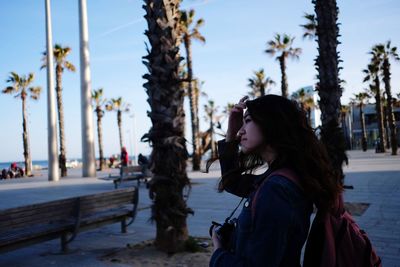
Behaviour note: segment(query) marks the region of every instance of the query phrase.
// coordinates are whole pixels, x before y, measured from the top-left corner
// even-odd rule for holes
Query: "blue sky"
[[[267,41],[273,38],[275,33],[285,33],[296,36],[294,46],[304,49],[299,61],[288,61],[287,72],[290,92],[305,86],[314,84],[316,72],[313,63],[317,51],[315,42],[301,39],[302,29],[298,26],[304,23],[303,14],[314,10],[311,1],[299,0],[266,1],[262,0],[184,0],[182,8],[195,8],[197,17],[205,19],[205,24],[200,30],[207,40],[205,45],[193,43],[193,66],[195,76],[204,82],[203,89],[221,108],[229,102],[234,102],[248,92],[247,81],[253,71],[262,68],[278,84],[271,92],[279,93],[280,74],[278,62],[264,53]],[[88,0],[89,38],[92,85],[93,89],[104,87],[106,99],[122,96],[125,101],[131,104],[132,112],[123,116],[123,134],[129,153],[137,142],[139,152],[147,154],[151,151],[147,144],[138,140],[152,126],[145,112],[150,109],[146,101],[147,97],[142,86],[144,82],[141,76],[147,72],[140,59],[146,54],[144,43],[146,39],[143,33],[147,26],[143,18],[142,0]],[[0,53],[0,89],[7,87],[5,80],[11,70],[20,74],[35,73],[36,77],[34,85],[42,86],[43,92],[38,102],[29,101],[29,124],[31,153],[34,160],[47,159],[46,71],[40,69],[42,53],[45,48],[45,34],[44,1],[13,0],[0,2],[0,35],[2,39]],[[393,45],[400,47],[399,19],[400,3],[396,0],[338,0],[341,43],[338,49],[343,60],[341,76],[347,82],[341,103],[347,103],[350,97],[368,85],[362,83],[362,69],[366,67],[369,60],[367,53],[374,44],[391,40]],[[65,72],[63,78],[67,158],[81,158],[80,121],[79,40],[78,13],[78,1],[64,0],[52,0],[53,42],[73,48],[69,60],[79,68],[77,73]],[[0,95],[0,161],[23,161],[21,101],[7,95]],[[105,155],[117,154],[119,145],[116,117],[116,113],[107,113],[103,121]],[[400,93],[400,63],[392,63],[392,91]],[[133,135],[133,111],[136,118],[136,139]],[[208,126],[201,117],[202,131]],[[96,138],[96,156],[98,150]]]

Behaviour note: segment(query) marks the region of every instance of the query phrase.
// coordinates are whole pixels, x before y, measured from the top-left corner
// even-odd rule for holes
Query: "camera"
[[[229,249],[231,245],[232,235],[236,227],[237,220],[236,218],[232,219],[227,218],[223,224],[218,223],[212,220],[212,224],[209,230],[209,233],[211,237],[213,232],[214,231],[215,231],[219,238],[224,249]]]

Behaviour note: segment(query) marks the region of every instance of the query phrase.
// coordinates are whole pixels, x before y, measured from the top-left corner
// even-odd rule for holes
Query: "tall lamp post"
[[[53,57],[52,30],[51,19],[51,15],[50,0],[45,0],[46,20],[46,46],[47,68],[47,109],[48,131],[48,181],[59,181],[59,164],[57,154],[58,156],[57,133],[57,126],[55,106],[55,99],[54,86],[53,82],[54,80]]]
[[[79,0],[79,19],[80,41],[80,67],[81,89],[81,110],[82,144],[82,173],[83,177],[96,177],[96,170],[94,146],[93,115],[91,103],[91,80],[89,62],[89,47],[88,45],[89,41],[87,17],[87,4],[86,0]]]
[[[133,112],[130,116],[133,120],[133,136],[134,156],[133,154],[134,161],[132,161],[136,164],[138,160],[137,158],[138,156],[138,150],[136,136],[136,118],[134,113]]]

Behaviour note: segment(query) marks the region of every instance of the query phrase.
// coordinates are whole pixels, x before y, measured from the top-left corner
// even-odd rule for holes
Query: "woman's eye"
[[[252,119],[245,119],[245,123],[249,123],[251,120]]]

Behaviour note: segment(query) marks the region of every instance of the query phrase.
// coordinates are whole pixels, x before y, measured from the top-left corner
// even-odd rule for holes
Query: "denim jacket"
[[[312,202],[304,194],[301,188],[287,178],[277,175],[271,175],[265,182],[261,182],[273,171],[269,170],[261,175],[241,174],[236,172],[235,182],[227,186],[226,191],[235,195],[246,198],[241,212],[238,217],[236,230],[233,235],[233,250],[229,251],[219,248],[213,254],[210,261],[210,266],[241,266],[290,267],[300,267],[301,250],[307,237],[312,209]],[[227,143],[223,140],[218,143],[218,148],[222,175],[235,169],[238,163],[237,152],[237,144]],[[260,186],[256,201],[254,200],[254,196],[259,186]],[[223,153],[227,150],[231,150],[230,153]]]

